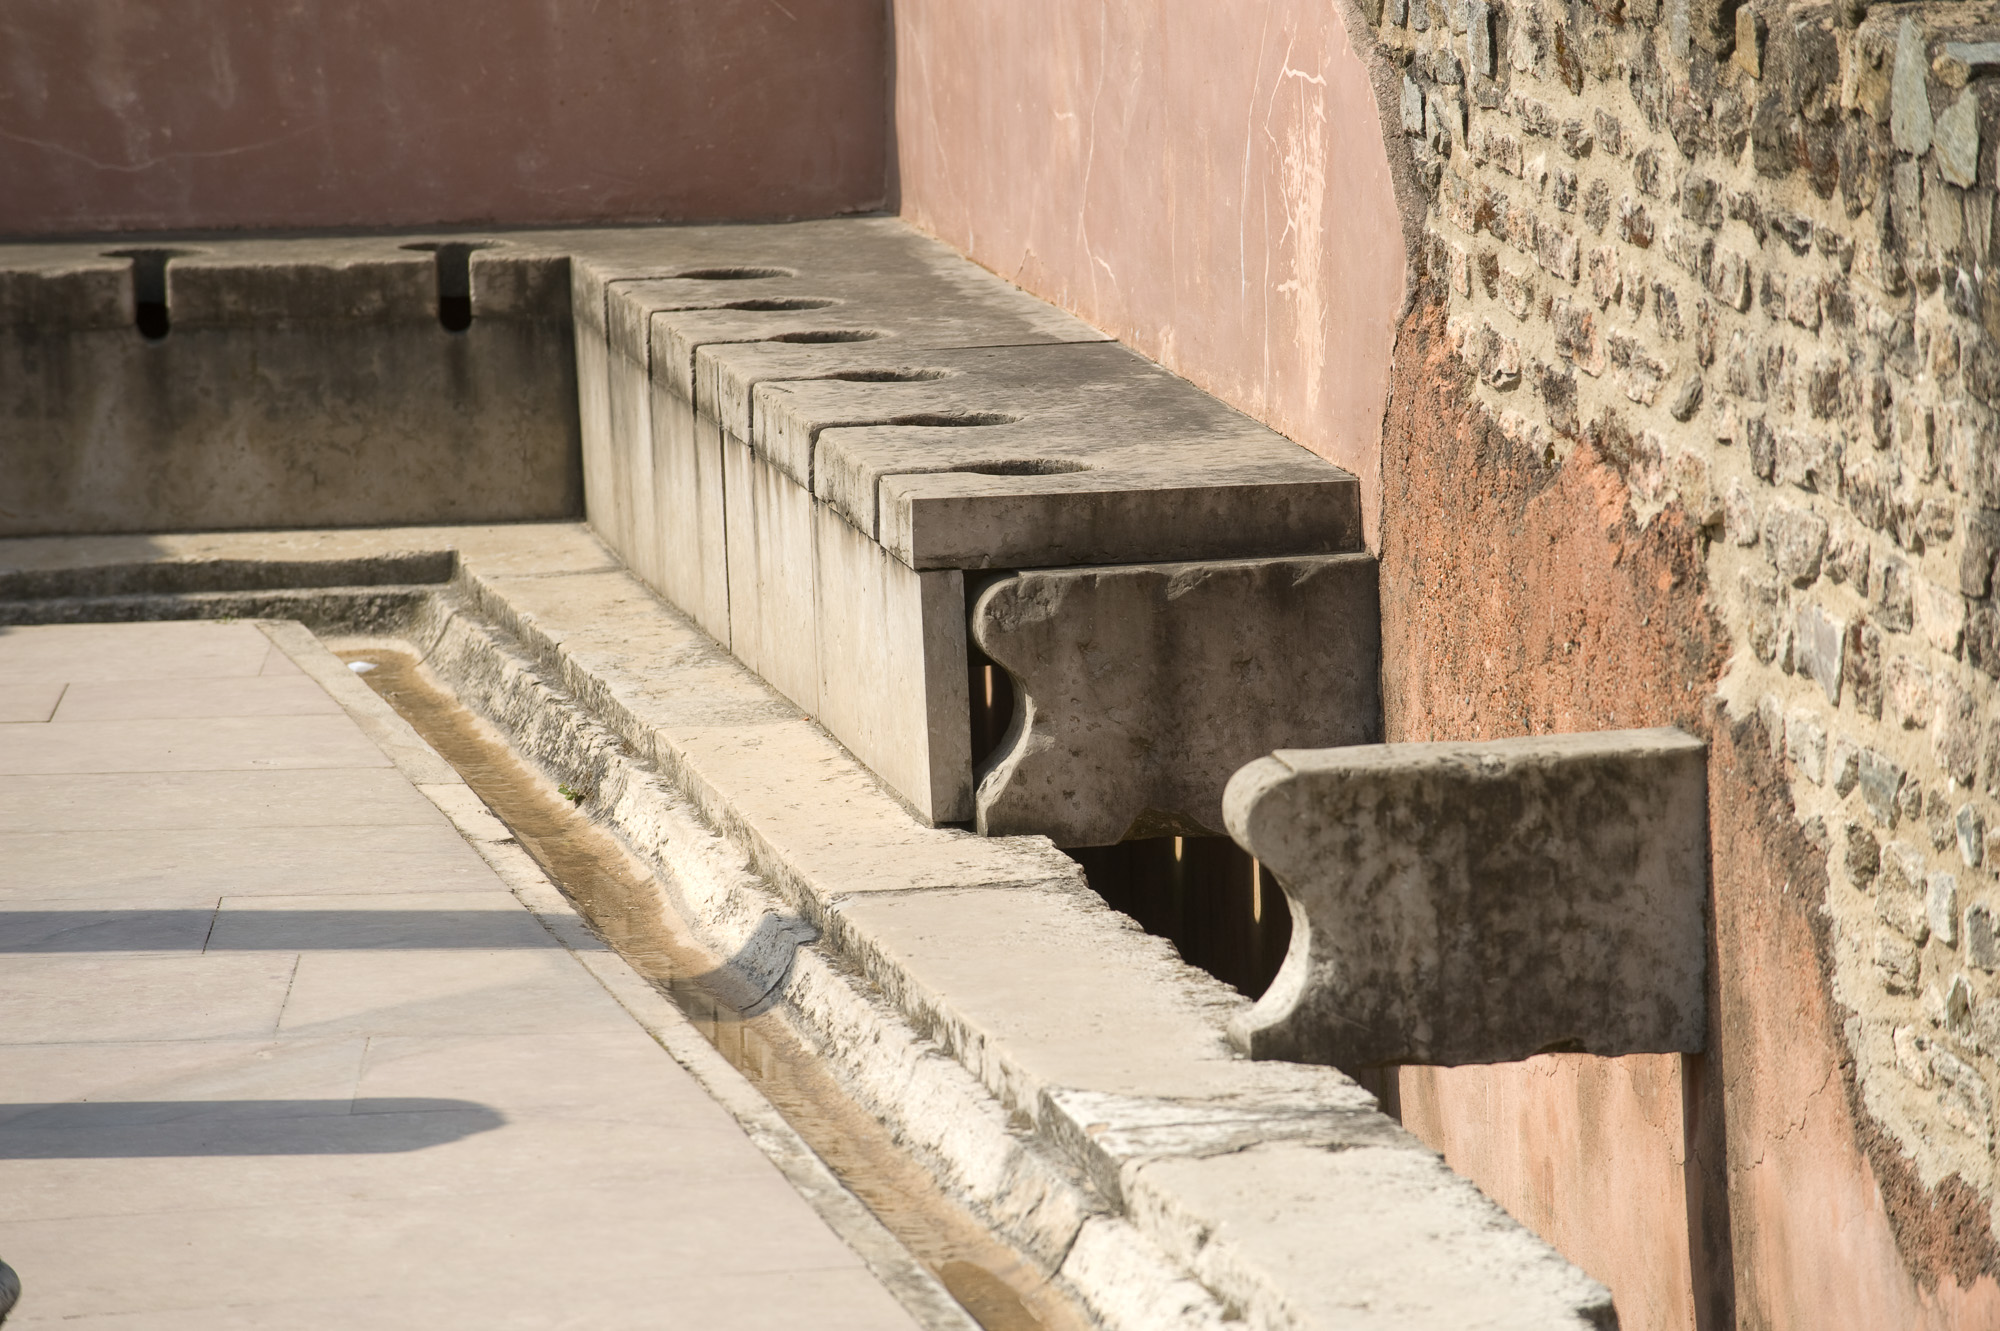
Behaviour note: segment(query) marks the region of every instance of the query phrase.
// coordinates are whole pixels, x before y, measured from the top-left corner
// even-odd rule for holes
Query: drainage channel
[[[374,667],[360,676],[414,728],[501,820],[601,937],[674,1003],[712,1044],[751,1081],[831,1169],[987,1331],[1084,1331],[1095,1324],[1044,1272],[945,1194],[931,1174],[899,1148],[890,1129],[845,1093],[824,1063],[773,1011],[747,1017],[726,989],[714,956],[688,935],[661,902],[658,889],[611,835],[592,822],[424,669],[413,654],[386,646],[355,649],[349,638],[339,657]]]

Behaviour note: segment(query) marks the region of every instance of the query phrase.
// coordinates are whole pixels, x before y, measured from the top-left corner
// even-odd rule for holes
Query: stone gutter
[[[657,871],[671,906],[821,1049],[857,1097],[894,1125],[919,1157],[1001,1232],[1059,1272],[1107,1327],[1604,1327],[1616,1325],[1609,1295],[1456,1176],[1337,1070],[1241,1058],[1224,1031],[1248,1001],[1180,960],[1089,891],[1077,866],[1042,837],[987,837],[925,825],[822,729],[637,580],[580,524],[192,536],[37,538],[0,542],[0,622],[282,614],[324,633],[397,633],[416,644],[432,670],[551,776],[588,791],[584,807]]]

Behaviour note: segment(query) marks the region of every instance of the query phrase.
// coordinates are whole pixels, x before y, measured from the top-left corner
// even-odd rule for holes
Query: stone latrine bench
[[[1134,835],[1221,832],[1220,792],[1233,768],[1296,727],[1326,744],[1372,739],[1377,726],[1375,569],[1362,546],[1356,479],[1098,334],[891,221],[860,222],[679,232],[646,257],[574,263],[581,415],[592,521],[638,572],[771,683],[821,721],[929,822],[975,821],[982,832],[1045,832],[1063,846],[1099,845]],[[998,664],[1019,693],[1009,733],[986,764],[973,748],[971,679],[982,657]]]
[[[1235,767],[1280,743],[1345,744],[1374,739],[1378,727],[1375,565],[1362,551],[1356,478],[890,218],[804,224],[0,247],[0,379],[6,436],[0,535],[524,520],[584,514],[636,574],[833,733],[923,819],[1094,846],[1142,835],[1221,833],[1221,789]]]

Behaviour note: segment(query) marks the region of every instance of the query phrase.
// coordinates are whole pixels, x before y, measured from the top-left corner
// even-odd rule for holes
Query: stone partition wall
[[[1993,5],[1742,5],[1387,0],[1373,19],[1381,57],[1402,73],[1393,116],[1426,194],[1420,292],[1401,323],[1384,440],[1384,678],[1390,738],[1458,739],[1676,723],[1709,739],[1716,996],[1708,1054],[1594,1064],[1559,1054],[1504,1068],[1402,1071],[1404,1119],[1617,1292],[1625,1326],[1888,1327],[1996,1325],[1994,1094],[2000,1083],[2000,619],[1992,596],[2000,526],[2000,277],[1992,267],[2000,12]]]

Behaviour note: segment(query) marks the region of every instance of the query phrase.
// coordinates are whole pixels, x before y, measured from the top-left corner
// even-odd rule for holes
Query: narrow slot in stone
[[[160,341],[170,333],[171,321],[168,300],[166,271],[169,262],[184,252],[168,249],[135,249],[110,252],[107,257],[128,258],[132,264],[135,324],[138,331],[147,341]]]
[[[429,252],[433,255],[437,289],[437,311],[440,327],[449,332],[463,332],[470,328],[473,316],[471,297],[469,263],[472,252],[490,247],[482,242],[424,242],[402,246],[407,250]]]

